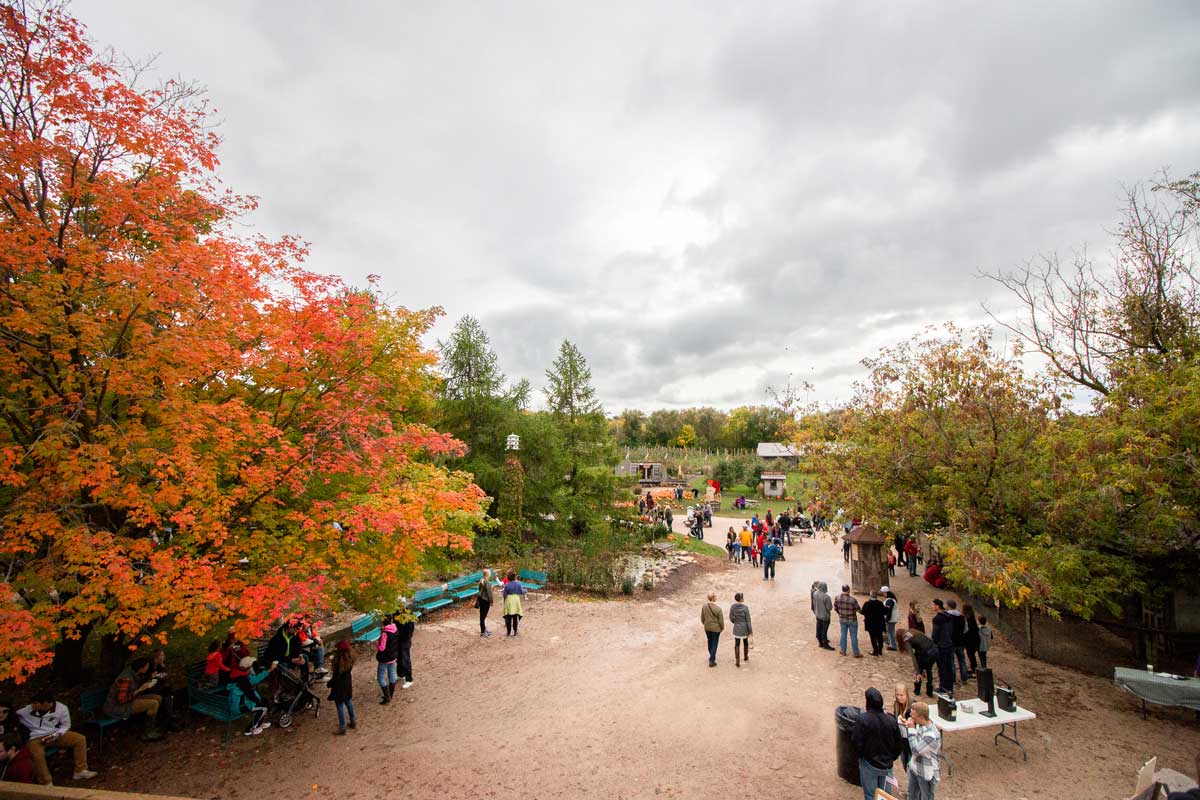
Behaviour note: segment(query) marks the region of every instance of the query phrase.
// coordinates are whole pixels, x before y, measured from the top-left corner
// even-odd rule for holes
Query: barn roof
[[[764,442],[757,445],[757,453],[758,457],[767,458],[798,458],[800,454],[796,449],[789,445],[780,443],[768,442]]]

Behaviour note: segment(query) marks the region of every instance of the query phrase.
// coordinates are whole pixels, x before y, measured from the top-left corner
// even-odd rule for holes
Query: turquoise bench
[[[534,591],[542,589],[548,581],[547,573],[523,569],[518,573],[518,578],[526,589]]]
[[[230,707],[229,695],[226,689],[222,688],[208,690],[189,686],[188,693],[190,710],[226,723],[223,742],[227,744],[231,741],[231,731],[233,722],[246,714],[242,712],[233,712]]]
[[[422,613],[426,613],[435,609],[449,605],[454,602],[454,598],[444,596],[444,590],[442,586],[437,586],[417,591],[413,596],[412,603],[414,608]]]
[[[378,642],[382,632],[374,616],[370,614],[364,614],[352,622],[351,629],[351,637],[353,642]]]
[[[447,593],[451,594],[458,600],[463,600],[475,596],[478,592],[478,582],[483,579],[483,571],[478,571],[454,580],[447,585]]]
[[[109,716],[103,712],[103,706],[107,698],[108,689],[98,689],[83,692],[80,697],[80,711],[85,723],[97,726],[99,733],[98,747],[97,749],[98,755],[102,753],[105,729],[126,720]]]

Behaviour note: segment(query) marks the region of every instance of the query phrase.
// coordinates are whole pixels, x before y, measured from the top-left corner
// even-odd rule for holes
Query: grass
[[[674,542],[677,546],[679,550],[697,554],[723,558],[727,556],[726,551],[720,547],[685,535],[681,536],[677,534]]]
[[[740,516],[747,517],[756,511],[763,514],[768,507],[774,508],[776,514],[786,505],[794,505],[797,490],[801,497],[806,499],[811,496],[815,483],[810,475],[797,471],[788,471],[787,476],[787,487],[790,500],[786,501],[775,499],[767,500],[757,495],[755,486],[743,485],[731,485],[722,487],[719,515],[734,517]],[[743,511],[733,509],[733,503],[739,495],[743,495],[748,499],[757,499],[759,504],[756,508]],[[707,478],[700,478],[693,483],[693,487],[700,490],[702,499],[707,485]],[[685,497],[685,504],[692,503]]]

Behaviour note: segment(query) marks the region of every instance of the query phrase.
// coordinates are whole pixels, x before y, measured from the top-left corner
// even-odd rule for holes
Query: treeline
[[[1067,266],[1051,256],[1020,271],[993,276],[1014,294],[1024,311],[1021,321],[999,320],[1017,340],[1009,349],[997,348],[989,329],[965,332],[949,326],[941,335],[923,334],[865,361],[870,374],[846,409],[802,419],[799,438],[841,442],[838,451],[819,453],[810,461],[824,492],[886,531],[925,530],[939,533],[948,575],[961,587],[1010,607],[1028,604],[1054,614],[1063,609],[1086,616],[1101,606],[1115,612],[1130,598],[1156,607],[1166,590],[1192,584],[1200,566],[1200,277],[1195,268],[1200,174],[1182,181],[1161,180],[1128,193],[1126,209],[1116,228],[1115,263],[1110,273],[1081,259]],[[1036,348],[1050,367],[1033,376],[1024,369],[1024,347]],[[1072,409],[1072,401],[1085,400],[1088,410]]]
[[[695,448],[713,450],[721,448],[754,450],[760,442],[780,441],[786,434],[791,416],[781,408],[763,405],[737,407],[728,412],[708,407],[700,407],[677,410],[659,410],[648,413],[634,409],[627,409],[609,420],[609,428],[616,442],[624,446],[661,446]]]

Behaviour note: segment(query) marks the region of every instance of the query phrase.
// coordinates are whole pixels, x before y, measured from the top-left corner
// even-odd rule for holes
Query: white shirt
[[[17,716],[21,723],[29,730],[31,739],[39,739],[55,735],[59,735],[69,732],[71,725],[70,712],[62,702],[56,702],[51,710],[41,715],[33,711],[32,705],[21,708],[17,712]]]

